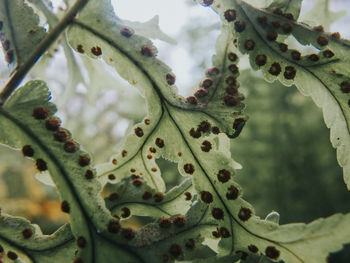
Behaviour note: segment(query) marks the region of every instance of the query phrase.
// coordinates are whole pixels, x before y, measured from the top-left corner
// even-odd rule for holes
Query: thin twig
[[[21,65],[19,67],[7,82],[4,87],[0,94],[0,106],[2,106],[8,98],[17,87],[25,76],[34,65],[39,58],[50,46],[58,37],[72,21],[78,12],[87,4],[88,0],[77,0],[72,7],[71,7],[63,18],[48,34],[40,43],[28,59]]]

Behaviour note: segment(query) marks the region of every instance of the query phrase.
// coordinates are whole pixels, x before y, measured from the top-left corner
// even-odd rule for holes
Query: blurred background
[[[244,167],[238,173],[235,179],[243,186],[245,199],[254,205],[257,215],[263,218],[271,211],[277,211],[281,214],[280,223],[299,222],[309,222],[319,217],[325,217],[333,214],[350,212],[350,194],[347,190],[342,178],[342,170],[337,164],[335,151],[329,141],[329,131],[324,124],[322,113],[308,97],[304,97],[293,87],[283,87],[278,82],[268,83],[263,80],[260,73],[250,70],[246,57],[242,55],[240,65],[241,75],[239,79],[243,91],[246,96],[247,112],[250,118],[240,136],[232,142],[232,156]],[[74,136],[93,157],[95,164],[107,162],[112,153],[118,152],[124,136],[133,124],[139,122],[146,114],[146,106],[143,98],[111,69],[101,61],[92,61],[85,57],[72,53],[61,38],[37,64],[30,73],[27,79],[44,79],[52,91],[53,100],[59,107],[58,115],[66,128],[70,129]],[[167,0],[114,0],[114,5],[118,16],[123,20],[144,22],[143,27],[154,27],[159,19],[160,29],[167,34],[159,35],[154,41],[159,50],[158,57],[169,65],[176,74],[179,91],[184,96],[191,94],[202,78],[205,70],[211,65],[211,57],[215,51],[215,41],[220,31],[220,22],[217,15],[208,8],[202,7],[192,0],[173,1]],[[59,210],[58,196],[55,189],[39,182],[32,161],[24,158],[19,152],[0,146],[0,205],[5,213],[27,217],[34,223],[39,224],[45,233],[51,233],[69,219]],[[350,8],[347,0],[306,0],[303,4],[300,20],[312,26],[322,23],[327,31],[339,31],[343,37],[350,38],[348,26],[350,22],[350,14],[345,14]],[[175,165],[160,159],[158,163],[169,186],[176,185],[180,179]],[[350,261],[350,245],[344,250],[331,256],[330,263],[344,263]],[[0,59],[0,84],[5,84],[9,72],[3,59]],[[66,8],[65,1],[53,1],[53,9],[60,17]],[[267,7],[268,0],[250,0],[254,4]],[[51,25],[44,23],[45,19],[42,15],[43,25],[49,29]],[[290,40],[289,46],[298,44]],[[305,51],[313,48],[306,46]],[[104,79],[103,84],[97,79]],[[135,109],[135,101],[139,107]]]

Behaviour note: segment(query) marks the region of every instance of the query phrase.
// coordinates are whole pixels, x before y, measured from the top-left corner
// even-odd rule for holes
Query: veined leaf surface
[[[348,65],[349,61],[350,44],[349,40],[341,39],[339,33],[324,33],[322,26],[311,28],[294,20],[296,17],[291,13],[284,13],[281,6],[265,10],[256,8],[243,1],[217,0],[218,5],[212,5],[214,10],[220,14],[224,22],[230,26],[232,32],[238,39],[238,46],[241,52],[249,54],[251,66],[256,70],[261,70],[266,80],[271,82],[277,79],[287,86],[295,84],[303,95],[311,96],[317,106],[322,108],[326,126],[331,129],[330,139],[333,147],[337,148],[337,159],[344,172],[344,180],[350,190],[350,73]],[[300,50],[290,49],[284,42],[286,36],[293,35],[302,45],[311,45],[320,50],[316,53],[302,55]],[[229,16],[228,10],[231,10],[232,16]],[[286,3],[291,1],[281,1]]]
[[[39,17],[34,13],[33,9],[26,4],[23,0],[0,0],[0,40],[2,44],[5,55],[5,59],[11,68],[20,66],[31,54],[33,50],[46,35],[45,29],[39,25]]]

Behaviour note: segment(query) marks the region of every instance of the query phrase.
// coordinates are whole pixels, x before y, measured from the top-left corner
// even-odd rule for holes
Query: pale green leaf
[[[0,37],[5,55],[5,60],[10,64],[11,68],[18,67],[28,58],[39,43],[46,35],[45,29],[39,25],[39,17],[34,13],[33,9],[26,4],[23,0],[0,0]]]
[[[225,124],[233,123],[226,119],[229,114],[229,107],[224,107],[223,97],[227,94],[225,89],[231,80],[230,75],[237,76],[237,67],[232,67],[237,61],[232,37],[225,27],[219,38],[217,46],[217,54],[213,59],[213,63],[220,72],[218,76],[212,77],[213,84],[208,89],[208,95],[200,100],[206,113],[211,112],[210,117],[203,112],[196,112],[184,108],[183,103],[175,102],[177,97],[167,84],[164,89],[166,67],[152,58],[156,53],[150,43],[134,35],[120,39],[118,32],[122,30],[111,16],[109,24],[91,18],[100,17],[96,14],[88,13],[72,27],[68,33],[72,36],[78,34],[82,37],[77,41],[71,37],[70,42],[73,47],[86,46],[85,53],[91,57],[101,56],[105,61],[119,61],[118,65],[111,63],[121,75],[131,83],[144,85],[142,90],[147,100],[148,104],[152,103],[152,108],[149,107],[149,115],[144,124],[135,125],[134,134],[130,135],[123,147],[120,154],[111,159],[111,163],[100,167],[99,172],[100,176],[106,176],[110,173],[115,174],[119,180],[124,177],[134,173],[143,177],[154,188],[156,184],[154,178],[159,178],[146,174],[147,164],[155,159],[162,157],[177,163],[180,173],[184,175],[189,174],[193,177],[194,185],[203,202],[208,203],[208,209],[219,224],[217,235],[222,237],[219,246],[220,257],[227,256],[235,257],[242,252],[247,253],[252,253],[252,245],[272,259],[285,259],[289,262],[307,262],[308,258],[307,254],[311,249],[294,252],[288,245],[289,240],[276,240],[272,235],[287,228],[291,233],[298,232],[295,243],[303,243],[305,238],[298,230],[298,225],[279,226],[275,223],[270,223],[254,216],[253,207],[239,197],[241,191],[238,185],[232,181],[232,176],[235,172],[236,165],[229,154],[221,144],[228,144],[228,139],[224,134],[217,136],[208,132],[200,133],[200,139],[190,131],[199,127],[204,122],[208,128],[208,123],[218,125],[218,119],[223,118]],[[309,242],[316,253],[321,249],[323,253],[317,260],[324,259],[324,254],[340,249],[343,243],[349,242],[349,237],[340,233],[332,228],[328,219],[324,228],[330,227],[330,232],[334,232],[334,246],[328,249],[316,247],[318,242],[312,243],[313,236],[307,236]],[[112,27],[112,20],[117,31],[111,36],[107,36],[102,33],[107,26]],[[151,57],[140,56],[140,52],[145,45],[152,48]],[[229,132],[231,127],[220,124],[231,138],[238,134]],[[101,48],[101,54],[96,54],[95,50],[89,47],[97,47]],[[158,168],[154,162],[151,171],[158,172]],[[204,145],[211,145],[210,149],[206,153]],[[321,243],[327,238],[321,238]],[[100,39],[92,38],[97,35]],[[236,125],[236,132],[240,132]],[[311,225],[304,228],[312,228]],[[155,90],[156,94],[151,93]],[[160,104],[161,108],[156,107]]]
[[[45,84],[40,81],[30,81],[25,86],[18,89],[4,105],[0,110],[0,128],[6,132],[0,134],[0,142],[14,148],[22,148],[22,152],[36,160],[37,169],[43,170],[47,167],[58,190],[62,201],[62,210],[69,212],[73,235],[77,241],[72,244],[80,244],[84,240],[83,245],[74,246],[74,249],[79,251],[74,256],[86,262],[113,262],[117,256],[122,262],[157,262],[165,253],[169,254],[169,262],[174,262],[175,259],[185,259],[200,258],[214,255],[213,251],[202,243],[204,239],[217,225],[211,218],[205,215],[209,212],[206,206],[199,202],[186,213],[189,206],[184,206],[183,192],[191,187],[191,183],[188,179],[183,185],[173,189],[159,202],[159,206],[171,212],[175,209],[183,215],[180,225],[176,222],[175,216],[170,219],[174,221],[174,227],[163,231],[158,222],[148,225],[138,231],[128,228],[124,228],[120,225],[119,220],[113,217],[106,208],[100,194],[100,186],[89,166],[81,157],[89,155],[79,150],[79,145],[69,139],[64,142],[54,140],[56,131],[51,131],[48,127],[48,121],[54,119],[53,115],[56,110],[55,106],[49,102],[50,94]],[[23,228],[16,228],[17,234],[12,237],[19,243],[18,247],[11,247],[16,243],[5,240],[1,244],[8,250],[14,250],[21,258],[17,262],[35,262],[28,256],[31,251],[20,246],[22,241],[19,237]],[[67,259],[67,252],[73,258],[72,250],[57,250],[53,247],[44,252],[40,251],[36,262],[43,263],[55,257],[55,262],[62,262]],[[0,233],[11,236],[14,230],[10,225],[1,228]],[[30,226],[33,233],[40,234],[40,229]],[[29,226],[27,221],[18,218],[20,225],[24,222],[25,226]],[[31,238],[27,245],[35,246],[37,245]],[[159,248],[156,253],[148,248]],[[185,247],[190,241],[190,248]],[[191,247],[194,241],[195,247]],[[11,220],[16,220],[9,216]],[[54,235],[59,235],[59,231]]]
[[[267,8],[267,10],[278,9],[279,9],[285,14],[292,14],[295,20],[297,20],[300,14],[302,2],[302,0],[274,0]]]
[[[88,165],[80,165],[81,156],[89,156],[79,149],[79,144],[70,139],[71,135],[66,131],[69,138],[62,139],[63,143],[55,139],[56,131],[48,130],[46,127],[48,119],[55,119],[51,117],[56,111],[56,107],[48,101],[50,98],[50,94],[45,84],[40,81],[32,81],[16,91],[0,110],[0,124],[2,132],[0,134],[0,142],[14,148],[21,148],[26,152],[22,147],[26,146],[31,148],[33,152],[33,157],[36,161],[36,165],[42,170],[49,170],[56,187],[60,190],[60,195],[62,202],[68,204],[70,214],[73,233],[77,236],[83,236],[86,240],[87,244],[81,257],[88,263],[91,258],[91,253],[93,253],[93,239],[95,239],[95,227],[107,233],[107,227],[112,217],[103,205],[103,201],[99,194],[100,188],[98,183],[95,178],[87,179],[86,174],[89,169],[93,177],[94,172],[90,170]],[[42,119],[35,118],[37,112],[41,113]],[[66,130],[60,129],[61,133]]]
[[[238,38],[238,45],[241,52],[249,54],[251,64],[253,69],[262,71],[266,80],[271,82],[277,79],[287,86],[295,84],[303,95],[311,96],[317,106],[322,108],[326,125],[331,129],[331,140],[333,147],[337,147],[337,156],[339,164],[344,168],[344,180],[350,190],[350,95],[350,86],[349,77],[350,73],[348,65],[349,59],[350,44],[349,40],[338,39],[337,35],[320,32],[320,29],[312,29],[305,25],[277,14],[255,8],[243,1],[230,1],[222,0],[220,8],[216,10],[230,26],[232,31]],[[300,51],[289,49],[283,42],[284,36],[292,34],[302,45],[312,45],[321,51],[314,54],[301,55],[299,60]],[[227,9],[234,9],[236,13],[235,19],[229,22],[224,14]],[[276,42],[273,38],[278,35]],[[273,26],[272,22],[280,27]]]
[[[331,23],[332,24],[346,15],[347,11],[345,10],[338,11],[334,11],[330,10],[329,5],[329,0],[317,0],[314,5],[314,6],[311,10],[301,17],[301,21],[311,26],[322,25],[326,31],[330,30]]]
[[[58,39],[54,44],[50,46],[48,50],[35,65],[30,72],[34,79],[36,78],[40,78],[47,81],[47,78],[43,79],[42,72],[46,72],[46,71],[50,64],[52,58],[61,46],[65,55],[67,67],[68,78],[64,86],[64,91],[62,95],[58,99],[57,105],[63,105],[73,95],[78,84],[85,84],[85,81],[81,71],[81,67],[79,66],[77,61],[74,55],[74,53],[68,45],[65,34],[63,37]],[[50,9],[52,3],[48,3],[47,1],[39,0],[30,0],[29,2],[33,4],[39,10],[43,13],[51,30],[59,23],[59,19],[54,12]],[[93,99],[89,97],[89,101]],[[91,95],[93,97],[95,96]]]
[[[193,155],[186,145],[183,136],[191,138],[190,134],[191,130],[197,130],[200,124],[209,122],[211,126],[203,132],[199,132],[200,137],[209,134],[212,126],[215,132],[224,132],[232,137],[237,137],[245,122],[242,112],[244,106],[240,101],[244,99],[237,89],[239,85],[236,81],[238,70],[236,64],[238,60],[237,55],[232,53],[233,44],[231,36],[225,31],[218,42],[221,52],[218,56],[214,58],[215,70],[208,72],[208,79],[211,84],[207,91],[207,97],[198,98],[198,105],[191,105],[182,97],[176,95],[175,78],[168,67],[154,58],[156,51],[151,42],[137,35],[127,36],[121,34],[125,27],[118,23],[118,19],[112,15],[112,7],[105,1],[98,7],[93,0],[87,6],[81,14],[80,19],[75,21],[68,31],[68,35],[71,46],[78,51],[83,47],[84,53],[93,58],[101,57],[109,64],[115,68],[121,76],[140,89],[141,93],[146,97],[149,113],[143,122],[134,127],[134,133],[128,135],[119,154],[111,158],[110,164],[101,165],[97,167],[99,176],[104,184],[109,173],[116,173],[118,181],[129,174],[131,170],[136,170],[136,174],[141,175],[149,185],[159,191],[164,191],[165,187],[155,160],[161,156],[173,162],[180,162],[178,167],[183,167],[188,154]],[[233,99],[235,106],[227,106],[224,101],[226,95]],[[104,8],[104,20],[100,19],[99,8]],[[141,55],[144,47],[150,52],[151,56]],[[229,96],[226,90],[231,84],[233,96]],[[165,147],[155,145],[156,141],[164,141]],[[107,29],[115,33],[106,35]],[[186,122],[186,128],[180,126]],[[233,125],[236,119],[240,120]],[[78,39],[73,36],[80,35]],[[100,52],[96,53],[97,48]]]
[[[161,30],[159,26],[159,16],[157,15],[147,21],[143,23],[125,20],[123,20],[124,24],[129,27],[133,28],[134,31],[135,29],[135,33],[151,39],[157,39],[161,40],[170,44],[175,44],[178,42],[177,41],[166,34],[162,31]]]
[[[35,178],[40,182],[46,185],[53,187],[55,187],[55,183],[53,181],[49,172],[47,171],[45,172],[40,172],[35,174]]]
[[[74,248],[75,250],[74,238],[71,232],[69,225],[66,225],[57,230],[53,235],[43,235],[38,226],[30,224],[27,220],[17,217],[12,217],[3,213],[0,217],[0,242],[1,246],[4,250],[3,255],[7,255],[8,252],[16,253],[19,258],[16,262],[32,262],[47,263],[52,262],[52,258],[55,257],[55,262],[62,263],[66,262],[68,260],[73,261],[74,257]],[[14,262],[5,256],[5,262]]]

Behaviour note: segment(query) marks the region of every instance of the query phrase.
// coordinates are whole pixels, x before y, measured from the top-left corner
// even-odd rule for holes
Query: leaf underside
[[[116,17],[109,1],[91,0],[67,30],[67,40],[75,51],[92,59],[102,59],[139,90],[147,102],[148,114],[141,123],[136,124],[126,139],[119,153],[111,157],[110,162],[92,168],[90,156],[81,150],[68,131],[60,127],[55,105],[49,102],[50,94],[43,81],[31,81],[16,91],[0,110],[0,143],[22,150],[24,155],[32,158],[40,171],[48,170],[60,194],[63,212],[69,212],[71,225],[62,227],[52,236],[43,235],[38,227],[23,219],[4,215],[0,216],[0,241],[5,253],[13,252],[24,262],[47,262],[54,257],[55,261],[96,262],[169,262],[188,260],[195,262],[234,262],[240,259],[249,262],[263,262],[278,261],[302,263],[326,262],[327,254],[341,249],[343,244],[350,242],[350,215],[338,214],[306,224],[291,224],[283,225],[255,216],[252,206],[242,199],[242,189],[233,179],[239,165],[231,158],[230,139],[238,136],[248,118],[244,114],[244,97],[239,90],[238,50],[249,54],[252,68],[261,70],[268,81],[278,79],[287,86],[294,84],[306,95],[311,95],[317,104],[323,107],[326,123],[331,129],[331,141],[337,149],[339,162],[344,168],[344,179],[348,181],[349,153],[349,99],[347,91],[348,75],[346,52],[350,43],[296,22],[286,12],[297,19],[300,11],[300,1],[274,1],[267,10],[257,9],[241,1],[217,0],[212,6],[223,19],[222,31],[218,39],[212,67],[207,70],[194,95],[186,98],[177,95],[176,78],[169,68],[156,58],[157,50],[149,40],[136,34],[132,28],[127,27]],[[180,185],[166,192],[160,169],[156,162],[160,157],[176,164],[183,180]],[[304,45],[311,44],[320,49],[318,54],[296,57],[296,50],[287,50],[278,40],[284,41],[290,33]],[[137,230],[126,226],[132,216],[151,218],[152,222]],[[100,191],[108,184],[111,194],[103,200]],[[284,35],[273,40],[274,33]],[[277,21],[273,26],[269,21]]]
[[[337,148],[337,159],[344,172],[344,181],[350,190],[350,94],[349,63],[350,41],[340,38],[338,33],[326,33],[321,26],[312,28],[295,20],[298,17],[293,9],[284,12],[282,8],[277,8],[273,5],[265,10],[256,8],[242,1],[224,1],[217,1],[221,6],[213,5],[213,9],[220,14],[223,20],[229,24],[232,33],[238,40],[238,47],[241,52],[249,55],[251,65],[253,69],[262,71],[265,79],[271,82],[277,79],[286,86],[295,85],[303,95],[311,96],[317,106],[322,107],[325,123],[331,131],[330,139],[333,147]],[[285,42],[286,36],[293,36],[301,45],[311,45],[320,51],[316,53],[303,54],[302,50],[290,49]],[[236,19],[228,21],[225,15],[226,10],[234,10]]]
[[[34,49],[46,35],[45,29],[39,25],[39,17],[34,13],[33,9],[26,4],[23,0],[0,0],[0,40],[2,44],[6,62],[10,65],[11,68],[18,67],[31,55]]]

